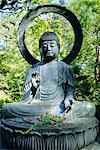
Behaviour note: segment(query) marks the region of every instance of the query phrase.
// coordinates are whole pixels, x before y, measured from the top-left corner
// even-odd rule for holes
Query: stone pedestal
[[[11,118],[9,119],[2,119],[1,126],[2,141],[3,141],[8,145],[9,145],[11,149],[15,149],[34,150],[77,150],[82,148],[94,142],[97,136],[98,126],[98,120],[95,118],[79,118],[69,122],[65,123],[63,128],[43,128],[32,131],[31,133],[25,134],[25,131],[29,129],[32,125],[31,123],[27,122],[21,118]]]

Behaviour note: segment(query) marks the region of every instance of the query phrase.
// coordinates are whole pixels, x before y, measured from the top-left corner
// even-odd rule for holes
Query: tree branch
[[[7,0],[2,0],[0,5],[0,9],[3,9],[7,4]]]

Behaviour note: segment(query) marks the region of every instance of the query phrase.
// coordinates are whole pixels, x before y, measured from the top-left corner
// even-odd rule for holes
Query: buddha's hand
[[[66,97],[66,99],[64,100],[65,106],[65,112],[68,113],[72,108],[72,106],[75,101],[73,97],[71,96],[70,96]]]
[[[32,85],[33,87],[38,88],[40,81],[40,76],[38,71],[34,71],[32,75]]]

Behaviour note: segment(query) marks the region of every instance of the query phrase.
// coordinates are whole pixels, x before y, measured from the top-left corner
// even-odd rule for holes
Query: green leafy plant
[[[44,128],[54,128],[58,127],[59,128],[63,128],[64,122],[64,121],[67,119],[61,116],[57,115],[55,115],[47,112],[44,114],[42,114],[38,117],[36,122],[34,123],[33,124],[30,129],[29,129],[24,133],[28,134],[26,133],[31,133],[33,131],[37,129]],[[34,117],[33,118],[34,120]]]

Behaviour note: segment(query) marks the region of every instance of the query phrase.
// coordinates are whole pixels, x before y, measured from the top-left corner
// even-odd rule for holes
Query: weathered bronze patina
[[[88,102],[79,102],[75,101],[73,97],[74,95],[73,73],[69,66],[69,65],[62,61],[57,61],[58,54],[60,50],[60,46],[59,41],[57,35],[53,32],[45,32],[40,39],[39,44],[40,51],[41,57],[41,62],[34,64],[27,72],[25,80],[23,101],[21,102],[14,103],[10,104],[6,104],[4,107],[4,112],[6,117],[10,117],[10,116],[14,117],[25,116],[38,116],[43,113],[47,111],[55,114],[69,116],[71,119],[72,115],[74,117],[89,117],[94,115],[95,113],[95,106],[92,104]],[[72,107],[72,111],[67,111],[71,109],[71,105]]]
[[[44,6],[39,6],[34,9],[29,11],[22,21],[19,28],[18,37],[19,47],[22,54],[27,61],[32,65],[27,71],[25,79],[24,88],[24,92],[23,101],[4,105],[4,109],[3,111],[5,119],[2,120],[2,136],[4,141],[9,144],[11,148],[23,149],[34,150],[72,150],[80,149],[84,147],[92,142],[94,142],[97,135],[98,120],[94,118],[95,110],[95,106],[87,101],[79,102],[74,100],[74,90],[73,73],[71,69],[68,64],[76,57],[81,47],[82,41],[82,33],[79,22],[73,13],[72,13],[64,7],[56,5],[42,5]],[[58,60],[58,55],[60,51],[60,47],[59,40],[56,33],[47,31],[43,33],[39,41],[39,47],[41,58],[40,62],[37,60],[29,53],[24,41],[25,31],[27,24],[34,18],[38,15],[46,12],[52,12],[60,14],[70,21],[74,29],[75,35],[75,42],[72,51],[61,61]],[[38,130],[34,130],[32,133],[25,135],[25,131],[31,127],[32,123],[30,120],[35,121],[37,120],[37,117],[45,112],[49,112],[53,114],[61,115],[62,116],[66,116],[67,120],[64,125],[64,128],[43,128]]]

